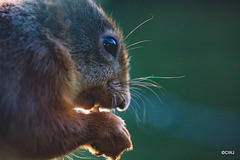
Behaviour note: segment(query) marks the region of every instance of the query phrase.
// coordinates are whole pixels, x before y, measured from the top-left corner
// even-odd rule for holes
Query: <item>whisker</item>
[[[137,94],[137,92],[133,93],[132,94],[131,92],[132,96],[134,96],[141,100],[141,101],[143,105],[143,123],[147,122],[146,121],[146,105],[143,99],[140,95]],[[134,91],[133,89],[132,91]]]
[[[153,19],[153,14],[152,17],[146,20],[133,29],[125,38],[124,40],[125,40],[136,30],[143,25],[149,21]]]
[[[128,84],[133,85],[142,85],[152,87],[159,88],[160,90],[161,86],[157,85],[147,82],[131,82]]]
[[[146,122],[146,109],[145,104],[144,102],[143,113],[143,124],[147,123]]]
[[[133,90],[131,90],[130,93],[132,95],[139,99],[140,99],[138,94]]]
[[[183,76],[179,76],[169,77],[157,77],[153,76],[143,77],[132,79],[133,80],[141,80],[154,79],[180,79],[186,77],[184,74]]]
[[[134,109],[133,105],[130,104],[130,109],[131,107],[136,117],[136,121],[139,122],[137,121],[141,122],[141,120],[138,114],[137,115],[137,111]],[[121,101],[124,99],[126,101],[125,95],[124,97],[123,94],[120,92],[118,92],[118,94],[121,99]],[[139,109],[140,107],[140,106],[136,100],[132,97],[131,98],[135,104],[135,106],[136,104]]]
[[[133,91],[141,97],[145,98],[144,99],[148,101],[148,103],[152,104],[152,101],[151,101],[145,96],[141,93],[135,90],[131,90]]]
[[[136,118],[136,122],[137,121],[141,122],[141,120],[138,115],[136,111],[132,105],[130,103],[130,106],[133,110],[135,114]],[[122,97],[126,102],[126,98],[122,95],[124,94],[117,90],[114,91],[118,94],[122,101]],[[132,96],[131,98],[136,105],[140,108],[140,106],[137,102]]]
[[[137,121],[141,122],[141,120],[138,115],[136,111],[132,105],[130,103],[130,106],[133,110],[136,116],[136,121],[139,122]]]
[[[142,102],[145,106],[145,103],[143,99],[144,98],[148,100],[149,103],[150,101],[151,100],[147,99],[148,98],[139,92],[135,90],[131,90],[131,95],[133,95],[142,101]],[[142,97],[143,97],[143,98],[142,99]]]
[[[122,81],[114,85],[119,88],[124,88],[127,86],[129,86],[129,88],[131,96],[132,104],[131,102],[130,106],[135,114],[136,120],[137,122],[141,122],[145,123],[146,121],[146,116],[147,112],[146,108],[146,104],[150,104],[151,107],[152,105],[154,103],[143,94],[145,90],[142,88],[144,88],[152,92],[162,104],[163,102],[164,101],[160,98],[161,93],[163,93],[167,90],[164,88],[155,81],[153,80],[156,79],[175,79],[184,78],[185,76],[165,77],[159,77],[150,76],[146,77],[143,77],[131,79],[132,80]],[[127,90],[125,89],[115,89],[115,92],[122,102],[125,98],[124,94],[127,94]],[[157,88],[162,92],[159,94],[154,90],[153,91],[152,87]],[[139,41],[141,42],[137,42],[128,46],[133,46],[143,42]],[[139,115],[137,112],[139,111],[139,110],[143,113]],[[140,47],[142,46],[137,46]]]
[[[166,91],[166,89],[161,86],[156,82],[153,80],[151,79],[176,79],[183,78],[186,76],[170,77],[161,77],[147,76],[149,77],[144,77],[136,78],[129,80],[127,83],[131,85],[131,86],[141,84],[138,86],[142,85],[146,85],[150,87],[155,87],[163,90]]]
[[[143,46],[140,46],[136,47],[128,49],[128,51],[134,50],[137,49],[145,47]]]
[[[154,84],[158,86],[160,86],[158,83],[147,77],[140,79],[137,80],[137,79],[131,81],[137,81],[142,82],[143,81],[147,81]]]
[[[143,41],[136,42],[132,44],[127,46],[126,48],[128,48],[136,45],[139,44],[147,42],[153,42],[150,40],[141,40]]]
[[[131,98],[135,104],[140,110],[141,108],[138,102],[132,97]],[[137,96],[135,95],[134,95],[135,97]]]
[[[130,88],[129,86],[130,90],[138,90],[144,92],[142,89],[135,87],[130,86]]]
[[[158,99],[162,103],[163,103],[159,96],[157,95],[157,93],[147,86],[141,84],[138,84],[138,86],[140,86],[143,87],[151,91]],[[136,84],[137,85],[137,84]]]
[[[143,104],[145,104],[145,103],[142,97],[140,96],[143,96],[141,93],[135,90],[131,90],[131,94],[132,94],[142,101]],[[145,98],[145,97],[144,96],[144,98]]]

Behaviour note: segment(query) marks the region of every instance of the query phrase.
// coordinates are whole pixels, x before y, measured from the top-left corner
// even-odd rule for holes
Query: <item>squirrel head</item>
[[[78,107],[86,109],[90,109],[97,105],[101,108],[106,108],[110,109],[117,108],[120,110],[126,110],[130,102],[129,83],[129,71],[128,67],[129,63],[128,56],[123,39],[122,33],[119,30],[113,21],[105,14],[103,10],[90,0],[83,0],[79,1],[75,0],[59,0],[57,1],[45,1],[39,8],[46,11],[40,13],[38,18],[45,27],[45,32],[48,32],[50,37],[55,40],[68,55],[71,62],[72,67],[74,71],[71,76],[72,81],[71,82],[72,90],[71,101]]]

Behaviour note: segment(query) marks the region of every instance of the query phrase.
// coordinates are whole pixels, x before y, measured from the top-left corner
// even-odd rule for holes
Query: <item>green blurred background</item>
[[[125,36],[138,25],[153,15],[154,19],[144,25],[133,33],[126,41],[127,45],[138,41],[145,40],[152,40],[152,42],[136,45],[145,47],[130,51],[131,61],[131,78],[145,77],[149,76],[172,77],[185,75],[185,77],[180,79],[153,79],[159,84],[166,89],[165,91],[152,88],[160,97],[161,101],[151,92],[144,88],[141,96],[143,100],[135,96],[128,110],[123,113],[115,113],[126,120],[127,126],[132,136],[134,148],[132,152],[125,152],[122,156],[122,160],[208,160],[231,159],[240,159],[240,63],[240,1],[190,1],[130,0],[126,1],[118,0],[99,0],[97,1],[108,14],[112,14],[112,16],[121,27]],[[235,155],[222,155],[221,152],[226,150],[235,151]],[[79,151],[78,155],[83,158],[87,155],[89,157],[88,153],[84,151]],[[104,159],[92,156],[90,159]]]

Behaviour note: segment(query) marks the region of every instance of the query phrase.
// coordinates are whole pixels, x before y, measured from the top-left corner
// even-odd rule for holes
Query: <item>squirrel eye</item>
[[[117,56],[118,47],[117,40],[115,38],[111,37],[104,37],[103,40],[103,46],[106,51],[107,52],[113,56],[115,59]]]

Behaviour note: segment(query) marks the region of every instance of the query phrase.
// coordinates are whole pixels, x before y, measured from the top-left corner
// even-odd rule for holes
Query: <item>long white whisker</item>
[[[151,83],[145,82],[136,82],[138,83],[134,82],[136,83],[130,83],[131,86],[141,86],[142,85],[152,87],[159,88],[159,89],[162,87]]]
[[[140,46],[136,47],[128,49],[128,51],[134,50],[137,49],[145,47],[143,46]]]
[[[151,79],[150,80],[149,78],[145,80],[151,83],[153,83],[158,86],[161,87],[159,84]]]
[[[130,106],[133,110],[136,116],[136,121],[142,122],[141,121],[141,120],[138,115],[136,111],[132,105],[130,103]]]
[[[146,97],[139,92],[135,90],[130,90],[132,91],[131,94],[134,94],[132,95],[137,96],[138,100],[139,98],[144,104],[143,98],[140,96],[144,96],[144,98]]]
[[[136,118],[136,122],[137,121],[141,122],[141,120],[138,115],[136,111],[132,105],[130,103],[130,106],[133,110],[135,114]],[[120,97],[122,97],[126,102],[126,98],[122,95],[124,94],[116,90]],[[139,104],[137,103],[135,99],[131,96],[131,98],[136,105],[140,108]]]
[[[144,92],[142,89],[135,87],[130,86],[130,90],[138,90]]]
[[[143,113],[143,124],[147,123],[146,122],[146,107],[144,102]]]
[[[180,79],[186,77],[184,74],[183,76],[179,76],[169,77],[157,77],[153,76],[143,77],[132,79],[133,80],[140,80],[153,79]]]
[[[141,108],[138,102],[133,98],[132,99],[139,109],[141,109]],[[136,98],[136,95],[134,95],[135,96]],[[138,98],[139,97],[137,97],[137,98]]]
[[[142,101],[142,102],[145,106],[145,103],[140,94],[142,94],[134,90],[130,90],[132,91],[131,94]]]
[[[146,20],[133,29],[125,38],[124,40],[125,40],[136,30],[143,25],[149,21],[153,19],[153,14],[152,17]]]
[[[153,42],[150,40],[141,40],[143,41],[136,42],[132,44],[127,46],[126,48],[128,48],[136,45],[139,44],[147,42]]]
[[[140,99],[138,95],[135,93],[131,93],[131,96],[136,97],[134,98]]]
[[[132,90],[133,91],[136,93],[131,93],[131,94],[141,100],[141,101],[143,105],[143,123],[147,122],[146,121],[146,105],[144,101],[140,95],[138,95],[138,93],[136,91]]]
[[[141,93],[135,90],[131,90],[135,92],[135,94],[137,94],[141,97],[142,97],[148,101],[148,103],[152,104],[152,101],[151,101],[145,96]]]
[[[158,97],[157,93],[147,86],[139,84],[138,86],[144,87],[145,88],[151,91],[158,99],[161,103],[163,103],[159,96]]]

